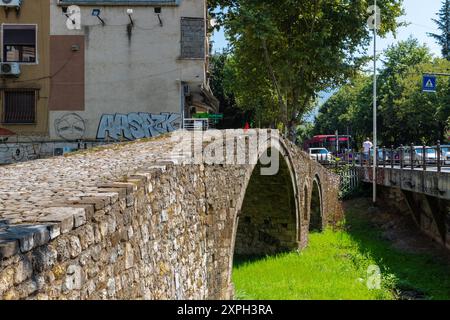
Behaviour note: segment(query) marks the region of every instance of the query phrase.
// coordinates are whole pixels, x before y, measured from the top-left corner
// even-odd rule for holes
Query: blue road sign
[[[437,82],[437,77],[434,75],[424,75],[423,78],[423,88],[422,86],[423,92],[436,92]]]

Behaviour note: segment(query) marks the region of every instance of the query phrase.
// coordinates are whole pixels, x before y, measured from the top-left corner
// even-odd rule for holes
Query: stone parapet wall
[[[70,204],[46,209],[36,219],[39,224],[4,225],[1,229],[0,251],[2,260],[0,266],[0,293],[4,299],[28,298],[57,299],[204,299],[209,296],[206,277],[207,263],[206,221],[204,221],[204,204],[199,200],[204,193],[200,168],[194,166],[186,168],[172,166],[141,171],[119,183],[107,183],[97,189],[97,193],[70,199]]]

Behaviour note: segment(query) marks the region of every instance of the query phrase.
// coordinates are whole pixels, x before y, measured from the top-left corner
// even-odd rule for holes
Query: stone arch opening
[[[234,254],[238,256],[256,256],[279,253],[298,249],[298,231],[297,206],[294,179],[290,165],[286,161],[280,154],[280,167],[278,173],[272,176],[267,176],[261,175],[261,164],[258,162],[253,171],[246,190],[242,206],[238,217],[234,250]]]
[[[320,181],[318,177],[313,180],[312,187],[311,197],[310,204],[310,217],[309,232],[320,232],[323,230],[322,205],[322,193]]]

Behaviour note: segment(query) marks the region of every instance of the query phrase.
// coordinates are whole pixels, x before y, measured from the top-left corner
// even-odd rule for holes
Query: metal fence
[[[435,146],[419,146],[412,144],[408,146],[401,145],[397,148],[392,147],[390,148],[382,147],[377,149],[376,154],[377,159],[376,164],[377,167],[394,168],[405,170],[427,170],[440,172],[445,168],[450,168],[450,145],[441,145],[439,141]],[[374,152],[373,149],[369,153],[359,152],[346,152],[331,156],[328,154],[323,154],[311,156],[311,158],[328,167],[332,166],[339,167],[344,165],[363,166],[373,166],[374,162]]]
[[[358,172],[357,171],[355,167],[350,167],[338,173],[340,177],[341,186],[341,190],[352,191],[358,188],[359,182]]]

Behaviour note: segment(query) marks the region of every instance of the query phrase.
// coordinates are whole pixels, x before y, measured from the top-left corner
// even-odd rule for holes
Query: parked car
[[[415,166],[419,166],[423,164],[424,160],[428,164],[437,164],[437,151],[435,148],[429,147],[425,147],[425,155],[423,146],[414,146],[413,149],[414,150],[413,159],[411,159],[411,147],[408,147],[404,148],[403,157],[403,163],[406,165],[411,165],[412,160]]]
[[[377,153],[377,163],[379,164],[388,163],[390,160],[390,152],[387,150],[386,149],[383,155],[383,149],[379,147],[378,146]],[[371,153],[371,159],[373,159],[373,154],[374,152],[372,148]]]
[[[332,153],[327,150],[326,148],[309,148],[309,153],[310,157],[312,160],[321,161],[331,161],[332,159]]]
[[[390,163],[391,155],[391,151],[386,149],[384,153],[382,148],[378,148],[377,151],[377,163],[380,164],[387,163],[385,164]],[[356,162],[361,160],[364,161],[368,161],[369,159],[366,159],[366,156],[363,151],[355,155]],[[370,161],[371,163],[373,161],[373,157],[374,151],[372,148],[370,151]]]
[[[383,150],[384,149],[380,148],[378,150],[378,161],[381,163],[392,164],[392,161],[395,165],[396,164],[398,163],[400,158],[399,151],[394,149],[386,148],[384,151],[384,160],[383,157]]]
[[[441,145],[441,160],[442,158],[441,164],[444,163],[446,165],[450,164],[450,145]]]

